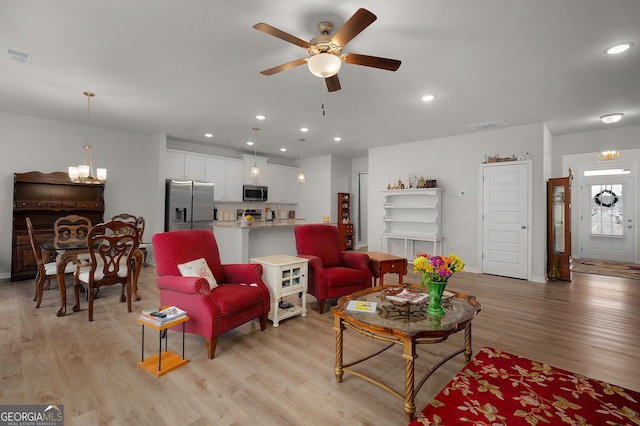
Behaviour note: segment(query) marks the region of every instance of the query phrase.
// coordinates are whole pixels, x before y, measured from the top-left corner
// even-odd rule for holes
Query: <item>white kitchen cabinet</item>
[[[167,150],[166,155],[166,162],[165,177],[169,178],[189,180],[194,180],[205,181],[205,157],[200,155],[171,150]]]
[[[298,169],[291,167],[275,165],[267,165],[268,202],[291,204],[298,204],[298,183],[297,181]]]
[[[244,162],[240,160],[220,158],[218,157],[207,157],[205,165],[205,181],[214,183],[214,200],[220,202],[242,202],[242,188],[243,182]]]
[[[268,173],[267,168],[267,158],[251,155],[244,154],[242,155],[244,163],[243,183],[249,185],[267,185],[267,177]],[[260,177],[254,180],[251,176],[251,170],[254,164],[258,166],[260,173]]]

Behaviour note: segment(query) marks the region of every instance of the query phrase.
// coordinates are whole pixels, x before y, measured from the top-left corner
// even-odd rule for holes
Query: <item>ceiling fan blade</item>
[[[289,34],[265,23],[259,23],[255,25],[254,24],[253,28],[260,31],[301,47],[307,49],[313,46],[306,41]]]
[[[325,78],[325,80],[327,87],[328,91],[331,92],[337,91],[341,89],[341,86],[337,74],[333,75],[333,76]]]
[[[363,8],[359,8],[352,16],[338,31],[332,38],[331,41],[339,46],[343,47],[377,19],[376,15]]]
[[[298,66],[303,65],[307,63],[308,58],[303,58],[293,61],[274,67],[260,72],[261,74],[269,76],[280,72],[285,71]]]
[[[401,61],[393,59],[372,56],[350,53],[344,55],[344,60],[346,63],[365,66],[382,69],[384,70],[395,71],[400,67]]]

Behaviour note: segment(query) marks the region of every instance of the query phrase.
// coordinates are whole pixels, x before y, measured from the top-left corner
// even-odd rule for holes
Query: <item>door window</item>
[[[624,233],[623,220],[623,206],[624,200],[623,189],[623,185],[619,184],[600,184],[596,185],[591,185],[591,234],[602,236],[622,236]]]

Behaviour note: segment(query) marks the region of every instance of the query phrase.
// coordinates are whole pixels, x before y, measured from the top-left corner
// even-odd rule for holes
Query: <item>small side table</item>
[[[279,327],[279,321],[296,315],[307,316],[306,302],[308,259],[285,255],[275,255],[255,258],[250,259],[251,263],[263,265],[264,281],[270,292],[272,307],[267,317],[273,322],[273,327]],[[283,296],[301,293],[300,302],[292,300],[293,304],[293,308],[279,308],[279,302]]]
[[[373,286],[377,286],[377,278],[381,279],[379,285],[384,285],[384,275],[387,273],[397,273],[399,277],[398,280],[399,284],[403,284],[403,276],[407,274],[408,259],[380,252],[365,252],[365,254],[369,255],[369,261],[368,266],[373,278]]]
[[[189,362],[184,356],[185,340],[185,324],[190,318],[186,316],[169,322],[160,326],[148,322],[138,317],[138,321],[142,326],[142,352],[141,361],[137,362],[138,366],[147,371],[159,377],[164,375]],[[144,337],[145,325],[159,331],[159,345],[158,354],[144,360]],[[182,356],[176,354],[167,350],[168,340],[168,328],[176,325],[182,323]],[[163,332],[165,341],[165,351],[162,353],[162,344]]]

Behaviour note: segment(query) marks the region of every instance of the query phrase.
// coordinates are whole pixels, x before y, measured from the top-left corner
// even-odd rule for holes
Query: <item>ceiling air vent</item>
[[[15,49],[5,48],[5,54],[8,59],[22,63],[27,64],[31,64],[32,60],[32,55],[29,53],[19,51]]]
[[[493,121],[469,125],[467,126],[470,128],[477,131],[484,130],[492,129],[502,127],[506,127],[509,125],[503,120],[495,120],[497,121]]]

